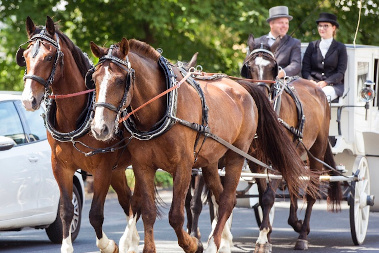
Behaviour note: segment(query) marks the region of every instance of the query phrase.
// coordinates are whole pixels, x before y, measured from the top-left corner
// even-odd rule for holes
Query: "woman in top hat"
[[[310,43],[309,44],[304,55],[302,63],[302,74],[303,78],[310,80],[323,89],[329,101],[332,101],[338,97],[343,95],[344,89],[344,76],[347,66],[347,54],[346,47],[342,42],[337,42],[334,38],[336,31],[339,26],[336,15],[328,13],[320,13],[319,18],[316,22],[321,39]]]

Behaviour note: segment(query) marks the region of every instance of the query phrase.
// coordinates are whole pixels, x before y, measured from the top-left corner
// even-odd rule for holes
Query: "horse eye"
[[[116,80],[116,85],[120,86],[123,85],[124,81],[125,80],[119,79]]]
[[[52,56],[49,55],[45,57],[46,62],[47,61],[51,61],[52,60]]]

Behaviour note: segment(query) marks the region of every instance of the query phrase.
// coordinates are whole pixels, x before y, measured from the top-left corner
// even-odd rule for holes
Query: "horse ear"
[[[127,39],[126,38],[122,38],[121,42],[120,43],[120,50],[123,55],[124,58],[128,53],[129,51],[129,44]]]
[[[55,25],[53,20],[48,16],[47,15],[46,25],[46,29],[50,35],[54,36],[55,32]]]
[[[196,66],[197,62],[197,58],[198,52],[196,52],[193,56],[188,64],[188,66],[189,68],[194,67]]]
[[[28,16],[26,20],[26,30],[29,38],[31,38],[31,37],[35,31],[36,29],[36,27],[34,23],[30,17]]]
[[[280,44],[282,38],[280,37],[282,36],[278,36],[275,41],[270,48],[270,50],[274,53]]]
[[[248,43],[249,50],[250,52],[253,51],[255,45],[254,38],[254,37],[251,33],[248,38],[247,45]]]
[[[97,46],[92,40],[90,43],[90,47],[92,52],[95,57],[100,58],[105,55],[105,51],[104,48]]]

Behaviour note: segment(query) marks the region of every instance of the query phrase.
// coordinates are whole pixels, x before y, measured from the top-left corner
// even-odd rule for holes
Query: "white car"
[[[39,229],[45,229],[50,240],[55,243],[62,243],[62,225],[58,211],[60,192],[52,171],[51,162],[51,149],[48,143],[46,131],[41,113],[45,112],[42,108],[35,112],[26,111],[21,102],[21,93],[9,92],[0,92],[0,231],[17,231],[27,227]],[[74,185],[73,195],[74,217],[71,228],[72,241],[76,238],[80,229],[82,210],[84,202],[84,189],[83,176],[77,171],[73,179]]]

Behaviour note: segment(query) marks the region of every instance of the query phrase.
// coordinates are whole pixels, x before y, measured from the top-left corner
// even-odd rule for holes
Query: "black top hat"
[[[337,21],[337,17],[333,14],[329,13],[321,13],[319,14],[319,18],[320,19],[316,20],[317,25],[320,22],[325,22],[332,23],[330,24],[337,26],[335,27],[339,28],[339,25]]]
[[[276,6],[269,9],[269,17],[266,21],[269,23],[272,20],[278,18],[288,18],[289,20],[289,21],[293,19],[293,17],[289,15],[288,8],[287,6]]]

